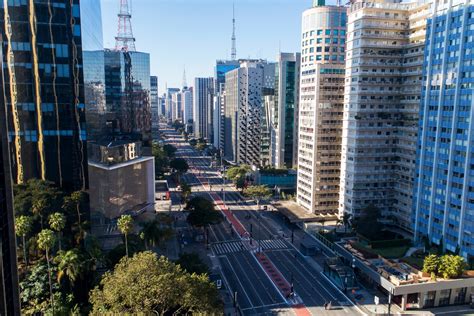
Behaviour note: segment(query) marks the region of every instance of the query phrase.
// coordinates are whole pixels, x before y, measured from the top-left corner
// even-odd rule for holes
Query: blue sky
[[[212,76],[215,59],[226,59],[230,58],[232,23],[232,0],[132,0],[132,24],[137,50],[151,53],[151,74],[159,76],[160,94],[164,92],[165,82],[171,87],[180,87],[182,82],[183,68],[186,67],[188,85],[192,85],[194,76]],[[301,13],[311,6],[312,0],[235,0],[237,49],[237,58],[264,58],[273,61],[281,46],[281,52],[297,52],[300,48]],[[104,46],[108,48],[115,46],[114,38],[117,30],[117,16],[119,0],[101,0],[104,38]]]

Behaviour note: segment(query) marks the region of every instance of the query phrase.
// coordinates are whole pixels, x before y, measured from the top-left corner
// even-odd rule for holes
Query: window
[[[325,31],[325,35],[328,36],[332,35],[331,34],[331,30],[330,29],[326,29]]]
[[[322,35],[323,30],[322,29],[318,29],[320,30],[317,30],[317,35]]]

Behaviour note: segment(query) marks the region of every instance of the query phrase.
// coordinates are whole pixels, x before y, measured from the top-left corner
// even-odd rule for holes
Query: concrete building
[[[179,92],[181,90],[178,88],[168,88],[166,89],[165,102],[164,100],[165,106],[166,118],[170,121],[172,121],[173,117],[177,116],[176,115],[174,112],[175,108],[174,110],[172,99],[172,95]]]
[[[387,221],[407,231],[412,231],[412,198],[416,153],[416,141],[422,72],[422,66],[426,24],[426,20],[430,13],[430,2],[423,1],[404,3],[388,0],[376,0],[372,1],[353,1],[348,18],[348,30],[342,156],[339,214],[349,213],[357,218],[369,204],[379,208]]]
[[[276,69],[275,76],[276,76],[274,100],[270,113],[271,145],[271,164],[277,168],[292,168],[297,165],[298,129],[298,122],[300,74],[300,65],[301,53],[280,53],[277,58]]]
[[[195,78],[193,90],[193,113],[194,135],[197,138],[203,138],[209,141],[212,141],[212,108],[214,89],[214,78],[211,77],[207,78]]]
[[[416,240],[421,241],[426,238],[430,242],[442,246],[446,250],[459,253],[466,258],[474,255],[474,138],[474,107],[473,103],[474,81],[474,33],[474,6],[470,1],[458,1],[436,2],[433,16],[428,20],[423,73],[417,158],[413,208],[414,233]]]
[[[261,146],[261,123],[265,89],[274,89],[275,77],[275,65],[262,60],[242,61],[240,68],[235,69],[226,73],[225,86],[225,110],[224,129],[225,133],[224,144],[224,155],[225,159],[235,163],[241,164],[243,163],[256,166],[261,164],[260,156]]]
[[[181,97],[183,108],[183,124],[185,124],[185,130],[190,133],[193,129],[193,87],[190,88],[184,87],[181,93]]]
[[[298,128],[298,167],[297,202],[306,212],[321,215],[332,215],[338,213],[340,167],[344,80],[347,7],[331,6],[326,6],[322,3],[304,11],[302,18],[302,38],[301,61],[300,92]]]

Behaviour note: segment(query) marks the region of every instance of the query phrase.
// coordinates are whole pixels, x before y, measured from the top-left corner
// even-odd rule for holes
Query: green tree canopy
[[[185,159],[181,158],[176,158],[170,161],[170,167],[174,169],[179,173],[184,173],[188,171],[189,167],[189,166]]]
[[[189,140],[189,144],[193,147],[195,147],[197,144],[197,140],[193,138],[194,139]]]
[[[97,287],[90,292],[90,301],[93,308],[92,312],[97,314],[112,313],[151,314],[155,312],[161,315],[174,313],[179,314],[222,314],[222,305],[219,299],[217,290],[205,275],[189,274],[163,256],[159,258],[152,252],[136,253],[132,258],[123,258],[115,267],[114,271],[105,273]]]
[[[440,261],[439,257],[435,254],[430,254],[424,258],[423,265],[423,272],[431,274],[432,279],[436,279],[435,278],[438,273],[439,265]]]
[[[182,196],[184,201],[187,201],[191,193],[191,186],[187,183],[183,181],[181,184],[181,190]]]
[[[255,185],[245,188],[243,192],[244,196],[248,197],[256,201],[258,206],[262,199],[267,199],[271,197],[272,193],[272,192],[267,186],[263,185]]]
[[[177,148],[170,144],[166,144],[163,146],[163,150],[168,158],[172,158],[174,157],[177,150]]]
[[[186,205],[185,209],[190,212],[187,218],[188,223],[196,227],[203,227],[210,224],[216,224],[222,221],[222,215],[214,209],[214,205],[211,201],[203,197],[198,196],[192,198]]]
[[[163,148],[163,147],[157,144],[153,144],[152,147],[152,155],[154,156],[155,172],[155,178],[159,178],[163,177],[165,173],[169,166],[169,158]]]
[[[185,270],[189,273],[193,273],[200,274],[209,273],[209,270],[207,266],[201,259],[197,253],[182,253],[176,262],[176,264],[178,264]]]
[[[245,165],[234,166],[227,169],[226,174],[227,179],[232,180],[235,184],[236,182],[242,179],[244,180],[247,173],[251,172],[251,167],[247,165],[243,164]]]
[[[443,278],[447,279],[451,279],[456,278],[461,276],[467,267],[467,265],[463,257],[458,255],[454,255],[446,254],[441,257],[440,260],[438,272]]]
[[[372,205],[370,205],[364,209],[361,215],[353,220],[353,226],[356,231],[360,234],[372,240],[377,240],[381,234],[383,226],[377,221],[381,217],[381,213],[380,209]]]

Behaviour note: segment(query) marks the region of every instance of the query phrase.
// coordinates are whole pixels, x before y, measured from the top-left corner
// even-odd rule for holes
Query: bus
[[[160,200],[169,200],[170,196],[169,188],[168,185],[167,180],[155,180],[155,201]]]

